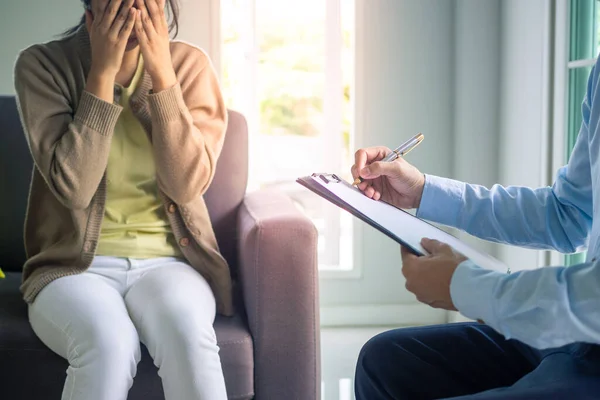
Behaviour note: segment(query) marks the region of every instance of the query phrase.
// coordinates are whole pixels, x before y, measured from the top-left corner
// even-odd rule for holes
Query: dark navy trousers
[[[398,329],[383,333],[371,339],[363,348],[358,359],[355,382],[356,400],[444,399],[463,400],[595,399],[600,399],[600,347],[596,345],[574,344],[555,349],[538,350],[515,340],[507,340],[487,325],[475,323],[457,323],[443,325]]]

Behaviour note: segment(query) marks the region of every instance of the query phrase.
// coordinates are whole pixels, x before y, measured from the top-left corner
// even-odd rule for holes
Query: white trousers
[[[29,308],[29,320],[37,336],[51,349],[69,362],[62,400],[125,400],[132,385],[140,355],[140,341],[146,345],[159,371],[167,400],[226,400],[227,396],[213,324],[216,312],[214,295],[205,279],[188,264],[173,258],[144,260],[122,259],[110,257],[96,257],[89,270],[84,273],[55,280],[43,289]]]

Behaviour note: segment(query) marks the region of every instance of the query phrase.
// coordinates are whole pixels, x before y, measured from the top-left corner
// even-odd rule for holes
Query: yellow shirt
[[[127,87],[122,87],[119,102],[123,109],[116,124],[109,154],[107,170],[107,196],[104,215],[96,254],[101,255],[128,258],[148,258],[174,256],[181,257],[181,251],[177,245],[162,203],[158,195],[155,167],[151,144],[146,132],[131,109],[129,101],[141,79],[144,69],[141,55],[132,83]]]

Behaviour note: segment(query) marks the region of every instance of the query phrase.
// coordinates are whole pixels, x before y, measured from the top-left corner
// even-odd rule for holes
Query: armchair
[[[229,110],[229,124],[223,151],[218,163],[215,179],[205,196],[221,252],[231,265],[237,312],[233,318],[218,316],[215,325],[229,399],[286,400],[318,400],[320,396],[320,363],[318,325],[317,261],[316,257],[317,235],[314,227],[286,196],[274,191],[257,191],[246,195],[248,144],[247,123],[241,114]],[[31,330],[27,317],[27,309],[19,291],[21,270],[25,257],[22,240],[24,220],[32,162],[18,116],[14,96],[0,96],[0,219],[0,266],[8,276],[0,282],[0,397],[14,399],[59,398],[66,375],[67,362],[44,346]],[[145,348],[129,398],[133,400],[164,400],[161,383],[152,361]]]

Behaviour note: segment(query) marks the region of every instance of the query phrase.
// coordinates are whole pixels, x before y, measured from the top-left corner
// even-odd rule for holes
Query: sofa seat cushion
[[[0,387],[3,394],[12,399],[29,398],[59,398],[66,375],[67,362],[47,348],[37,337],[29,325],[27,314],[27,307],[22,299],[19,287],[21,280],[21,273],[7,273],[6,279],[0,280]],[[253,343],[244,318],[240,315],[230,318],[218,316],[215,322],[215,329],[220,350],[220,355],[225,377],[229,399],[253,399],[254,387]],[[135,400],[163,400],[162,387],[155,365],[144,347],[143,354],[129,398]],[[24,377],[36,377],[26,384]]]

